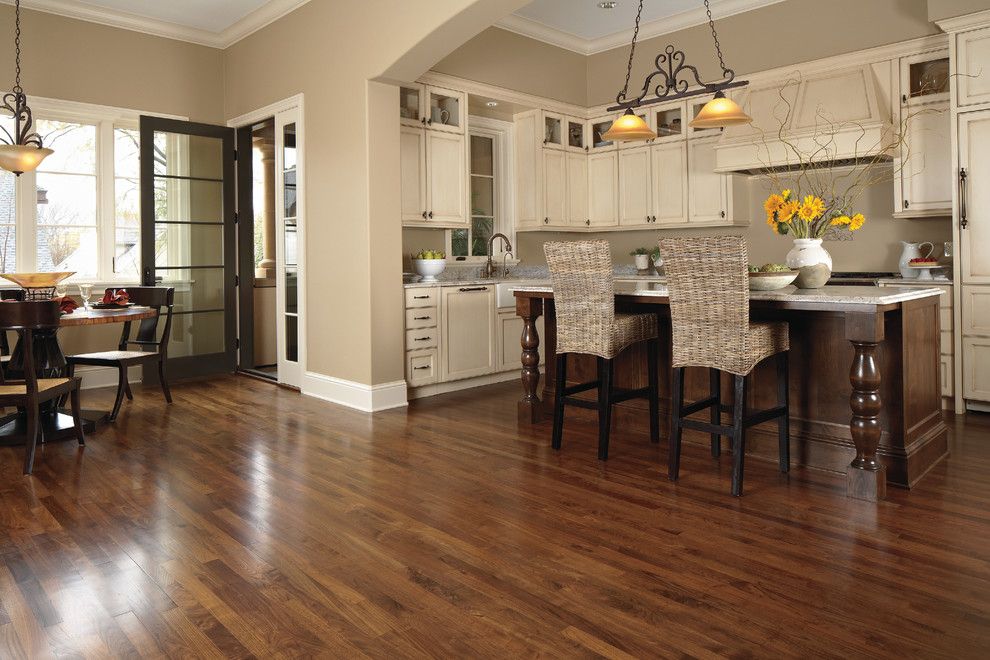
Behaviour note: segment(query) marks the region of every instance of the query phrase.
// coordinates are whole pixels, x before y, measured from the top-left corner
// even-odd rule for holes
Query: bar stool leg
[[[599,380],[598,393],[599,439],[598,460],[608,460],[609,437],[611,424],[612,394],[613,360],[599,357],[598,362],[598,376]]]
[[[731,494],[736,497],[741,496],[744,470],[745,444],[745,430],[744,421],[745,417],[746,383],[745,376],[735,375],[735,390],[733,414],[733,434],[732,438],[733,466],[731,485]]]
[[[564,390],[566,386],[566,376],[567,354],[562,352],[556,356],[555,390],[554,399],[554,409],[552,439],[552,447],[559,450],[561,447],[564,416]]]
[[[779,471],[786,474],[789,470],[790,455],[789,446],[789,353],[785,351],[778,354],[777,359],[777,371],[778,405],[784,407],[785,412],[778,420],[779,456]]]
[[[721,422],[721,392],[720,373],[718,369],[710,368],[710,396],[714,399],[714,403],[711,408],[710,417],[710,422],[714,425],[719,425]],[[717,433],[711,433],[711,451],[712,457],[716,458],[720,457],[721,451],[721,446],[720,435]]]
[[[679,476],[679,466],[682,430],[681,425],[681,415],[683,407],[683,388],[684,368],[673,368],[673,376],[671,406],[671,428],[668,465],[668,480],[677,481]]]
[[[658,348],[659,350],[659,339],[652,339],[647,342],[647,356],[648,368],[650,433],[651,443],[657,444],[660,440],[659,399]]]

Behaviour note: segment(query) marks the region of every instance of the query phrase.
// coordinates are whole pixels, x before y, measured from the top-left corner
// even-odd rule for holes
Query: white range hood
[[[890,145],[894,131],[890,117],[890,103],[885,97],[870,64],[833,71],[827,71],[801,76],[796,73],[790,78],[759,82],[742,89],[734,97],[753,119],[753,123],[726,127],[716,149],[716,171],[754,173],[768,170],[785,171],[798,165],[801,160],[795,152],[814,155],[813,162],[854,164],[876,156],[881,147]],[[882,157],[889,160],[893,154],[885,153]]]

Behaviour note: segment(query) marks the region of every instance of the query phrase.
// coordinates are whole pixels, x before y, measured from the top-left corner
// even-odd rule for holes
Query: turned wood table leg
[[[523,387],[523,397],[518,403],[518,419],[520,423],[533,424],[543,420],[542,402],[537,394],[540,379],[539,334],[537,328],[537,320],[543,311],[543,300],[540,298],[516,297],[516,314],[523,319],[523,328],[521,336],[522,355],[521,353],[522,369],[521,380]]]
[[[886,493],[886,470],[876,456],[882,432],[879,416],[882,408],[880,393],[881,377],[877,362],[877,350],[883,339],[883,313],[867,314],[846,314],[846,334],[855,351],[850,373],[851,392],[850,403],[852,414],[850,430],[856,449],[856,456],[847,469],[847,496],[872,501],[883,499]]]

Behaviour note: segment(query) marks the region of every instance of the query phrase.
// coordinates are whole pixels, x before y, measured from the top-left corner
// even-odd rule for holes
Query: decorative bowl
[[[791,284],[797,277],[799,273],[793,270],[791,271],[749,273],[749,289],[755,291],[769,291],[781,289]]]
[[[446,259],[411,259],[416,273],[422,277],[422,281],[437,281],[437,276],[441,274],[445,269],[446,265]]]
[[[74,272],[27,273],[16,273],[0,274],[1,277],[15,283],[25,289],[46,288],[54,288],[58,283],[74,274]]]

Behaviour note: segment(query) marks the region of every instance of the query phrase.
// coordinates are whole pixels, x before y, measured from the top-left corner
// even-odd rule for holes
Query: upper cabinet
[[[419,84],[400,85],[400,124],[408,126],[417,126],[438,131],[462,134],[465,132],[467,112],[467,99],[464,93],[439,87]]]
[[[615,118],[614,114],[596,118],[588,121],[587,127],[587,132],[589,136],[589,151],[593,153],[605,151],[614,151],[618,148],[616,143],[605,139],[603,136],[610,128]]]
[[[548,148],[584,153],[588,151],[586,120],[548,112],[542,112],[544,134],[543,145]]]
[[[686,126],[685,118],[686,102],[678,102],[673,104],[665,104],[651,108],[649,119],[649,125],[657,134],[657,138],[653,141],[658,143],[684,140],[686,136],[685,130]]]
[[[948,50],[941,50],[900,58],[900,96],[902,106],[911,106],[930,103],[948,102],[950,83]]]
[[[957,105],[961,107],[990,102],[990,27],[956,33],[956,75]]]

